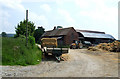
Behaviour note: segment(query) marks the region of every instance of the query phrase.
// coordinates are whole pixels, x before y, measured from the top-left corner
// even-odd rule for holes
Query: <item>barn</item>
[[[58,45],[63,46],[72,44],[72,42],[76,40],[76,41],[80,41],[84,42],[85,41],[89,41],[93,44],[105,43],[112,42],[116,39],[112,36],[113,35],[107,34],[104,32],[95,31],[87,30],[82,30],[76,29],[76,31],[73,27],[69,27],[67,28],[55,28],[52,30],[47,31],[43,34],[41,38],[57,38],[58,42]]]
[[[93,44],[106,43],[114,41],[116,39],[111,35],[109,34],[105,34],[105,32],[94,31],[86,30],[78,30],[77,28],[76,32],[78,33],[79,37],[78,37],[80,41],[89,41]]]
[[[57,38],[58,42],[58,45],[62,46],[65,45],[63,46],[68,45],[69,45],[75,40],[80,40],[78,38],[78,34],[74,28],[72,27],[68,27],[70,28],[61,28],[57,29],[55,28],[52,30],[47,31],[43,34],[41,38]]]

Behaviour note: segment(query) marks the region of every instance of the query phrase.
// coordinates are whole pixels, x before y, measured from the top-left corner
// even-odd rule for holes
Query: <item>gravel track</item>
[[[89,54],[93,51],[89,51],[90,53],[88,54],[86,49],[70,49],[69,53],[68,54],[70,58],[68,61],[62,61],[59,63],[54,60],[44,61],[43,60],[40,64],[36,65],[26,66],[0,66],[0,68],[2,67],[2,76],[5,77],[118,77],[118,63],[114,60],[110,60],[112,59],[107,56],[107,58],[106,59],[106,55],[97,55]]]

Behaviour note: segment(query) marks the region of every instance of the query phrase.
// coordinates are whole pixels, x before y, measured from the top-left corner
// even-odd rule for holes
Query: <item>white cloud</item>
[[[23,5],[21,4],[22,0],[0,0],[0,5],[4,6],[5,7],[19,11],[23,11],[21,12],[25,11],[25,9]]]
[[[75,2],[74,0],[75,4],[81,8],[88,8],[90,5],[89,1],[81,0],[75,0]]]
[[[47,12],[50,12],[51,10],[50,6],[48,4],[44,4],[39,7],[41,8]]]
[[[22,2],[48,2],[55,1],[57,0],[22,0]]]
[[[30,16],[29,19],[30,21],[34,22],[36,26],[39,26],[39,25],[43,26],[47,26],[48,28],[48,22],[47,18],[43,15],[39,15],[33,12],[30,12],[29,15]],[[36,27],[36,28],[37,28],[38,27]]]
[[[117,20],[117,14],[118,16],[117,8],[107,8],[106,6],[106,8],[99,10],[101,9],[90,11],[82,11],[78,14],[81,16],[87,16],[92,19],[95,20],[103,21],[108,22],[116,22]]]
[[[0,18],[1,16],[0,21],[0,29],[1,27],[0,32],[4,31],[4,32],[8,31],[8,30],[12,32],[13,31],[10,27],[13,25],[8,21],[9,16],[10,18],[10,13],[9,15],[7,11],[4,11],[0,9]]]
[[[63,3],[73,1],[71,0],[22,0],[22,2],[32,2],[30,3],[35,2],[43,2],[50,3],[48,2],[52,3],[50,2],[56,2],[58,4],[62,4]]]
[[[120,0],[74,0],[73,2],[78,6],[81,8],[86,9],[90,9],[98,7],[98,6],[104,8],[106,6],[104,5],[109,5],[109,4],[113,6],[116,6],[117,8],[117,5],[119,1]]]
[[[116,6],[115,6],[111,6],[111,7],[106,4],[107,1],[110,1],[108,0],[90,0],[90,3],[89,0],[75,0],[75,3],[81,5],[86,5],[86,6],[82,8],[85,9],[87,5],[87,8],[94,7],[92,9],[88,10],[84,10],[80,11],[79,15],[81,16],[84,15],[82,16],[87,16],[95,20],[101,20],[107,22],[115,22],[117,20],[118,14],[118,10]],[[116,2],[116,4],[117,6],[117,1],[119,0],[114,1]]]
[[[71,16],[67,10],[59,9],[58,8],[58,13],[64,17],[62,18],[66,18],[65,19],[68,23],[73,25],[75,22],[75,21]]]
[[[0,0],[0,15],[1,19],[0,17],[0,23],[2,30],[0,30],[2,32],[3,31],[12,32],[13,34],[14,30],[13,27],[14,29],[14,24],[13,26],[11,22],[9,22],[9,19],[12,19],[9,17],[13,17],[12,14],[9,13],[10,10],[15,12],[16,11],[20,13],[23,13],[25,10],[24,6],[20,3],[23,1],[19,0]]]
[[[117,33],[118,29],[117,31],[118,27],[118,13],[117,8],[110,8],[106,7],[106,8],[99,10],[101,9],[90,11],[83,11],[78,14],[81,16],[88,17],[90,19],[92,19],[90,20],[94,23],[91,23],[97,25],[92,28],[93,29],[98,29],[99,27],[99,30],[104,31],[109,34],[111,34],[115,36],[115,38],[118,38],[117,34],[119,33]],[[93,25],[88,25],[91,26]]]
[[[118,27],[118,9],[117,4],[118,0],[113,1],[115,0],[90,0],[90,3],[89,0],[80,0],[81,1],[81,3],[79,2],[80,3],[76,2],[79,1],[79,0],[76,0],[75,3],[75,5],[76,3],[78,7],[81,7],[82,5],[82,8],[80,12],[79,11],[77,15],[80,17],[89,18],[90,21],[91,18],[91,21],[90,22],[93,22],[91,23],[88,22],[88,23],[85,25],[90,24],[88,25],[88,28],[90,28],[94,30],[94,29],[98,29],[100,31],[105,31],[106,33],[114,35],[115,38],[119,37],[117,36],[118,32],[117,34],[118,30],[117,31]],[[92,28],[92,25],[94,26]],[[91,24],[92,24],[91,26],[90,23]]]

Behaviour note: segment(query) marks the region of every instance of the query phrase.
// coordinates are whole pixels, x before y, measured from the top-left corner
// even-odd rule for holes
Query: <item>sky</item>
[[[107,33],[105,34],[110,34],[116,38],[117,40],[118,38],[118,4],[119,0],[0,0],[0,29],[1,27],[0,33],[2,32],[11,33],[15,33],[15,28],[19,22],[24,20],[26,16],[26,10],[28,10],[28,17],[29,21],[35,22],[34,23],[37,29],[38,26],[42,26],[44,27],[46,31],[54,28],[54,26],[62,26],[63,28],[70,27],[74,27],[74,29],[86,30],[101,31]]]

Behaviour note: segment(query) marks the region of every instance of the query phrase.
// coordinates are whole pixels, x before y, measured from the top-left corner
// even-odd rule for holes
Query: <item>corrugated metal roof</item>
[[[100,33],[102,34],[98,33],[94,33],[84,32],[80,32],[84,37],[97,38],[104,38],[115,39],[112,35],[108,34],[104,34]]]
[[[85,32],[94,33],[98,33],[105,34],[105,32],[96,31],[86,30],[80,30],[76,29],[77,32]]]

